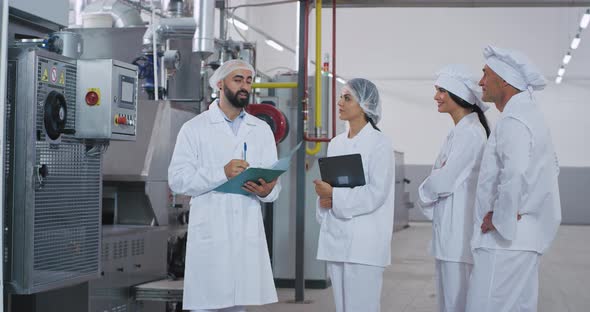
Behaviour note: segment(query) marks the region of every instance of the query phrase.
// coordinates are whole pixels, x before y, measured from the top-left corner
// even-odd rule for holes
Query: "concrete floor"
[[[561,226],[552,248],[541,258],[540,275],[539,312],[590,312],[590,241],[590,226]],[[434,262],[427,252],[427,248],[431,235],[431,223],[413,223],[409,228],[395,233],[392,245],[393,260],[392,265],[385,270],[382,298],[382,311],[395,312],[418,312],[435,311],[436,305],[434,282]],[[334,311],[331,288],[323,290],[305,290],[305,297],[310,303],[300,304],[289,303],[294,297],[294,289],[278,289],[279,303],[257,307],[249,307],[248,312],[329,312]]]

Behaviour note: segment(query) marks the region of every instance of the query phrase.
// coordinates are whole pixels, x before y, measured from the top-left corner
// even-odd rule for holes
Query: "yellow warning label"
[[[62,71],[59,78],[59,82],[58,83],[62,85],[65,85],[65,76],[63,71]]]
[[[101,96],[100,93],[100,88],[88,88],[86,95],[86,100],[87,104],[96,106],[100,105]],[[94,102],[96,103],[94,104],[90,104]]]
[[[49,81],[48,80],[48,71],[46,67],[43,72],[43,74],[41,80],[45,82]]]

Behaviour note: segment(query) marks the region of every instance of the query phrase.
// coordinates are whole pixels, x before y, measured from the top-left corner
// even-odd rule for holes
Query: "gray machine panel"
[[[59,94],[63,97],[67,111],[65,129],[75,129],[76,66],[74,61],[45,51],[33,49],[10,49],[9,54],[11,83],[8,84],[7,135],[5,146],[7,157],[5,174],[6,178],[5,240],[7,244],[4,251],[5,281],[11,291],[20,294],[30,294],[75,284],[97,278],[99,274],[99,258],[101,183],[101,154],[88,154],[86,145],[69,134],[61,133],[58,138],[50,139],[46,130],[45,113],[50,94]],[[61,117],[66,109],[58,110]]]
[[[78,88],[77,97],[76,138],[100,139],[135,140],[137,123],[138,81],[137,66],[110,59],[101,59],[99,60],[78,60],[77,66],[78,72]],[[87,101],[87,96],[90,92],[98,95],[98,102],[94,104]]]

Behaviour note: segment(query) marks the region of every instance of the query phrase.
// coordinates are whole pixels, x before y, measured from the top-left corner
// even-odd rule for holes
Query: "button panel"
[[[131,114],[121,114],[119,113],[114,115],[114,124],[120,126],[135,126],[136,124],[136,120],[135,115]]]

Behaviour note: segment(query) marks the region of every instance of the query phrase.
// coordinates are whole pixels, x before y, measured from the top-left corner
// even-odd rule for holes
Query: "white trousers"
[[[333,293],[335,302],[336,312],[356,312],[360,311],[367,312],[380,312],[381,292],[384,268],[375,266],[351,263],[335,262],[328,262],[327,266],[332,285]]]
[[[540,257],[538,253],[530,251],[496,250],[498,249],[477,248],[474,252],[474,266],[470,280],[467,302],[467,312],[536,312],[538,297],[538,270]]]
[[[437,259],[435,263],[436,280],[437,288],[437,293],[438,311],[443,312],[464,312],[465,309],[468,287],[469,280],[473,265],[466,263],[445,261]]]
[[[219,309],[215,309],[197,310],[191,310],[191,312],[244,312],[246,311],[244,307],[242,306],[233,306],[235,307],[231,307]]]

